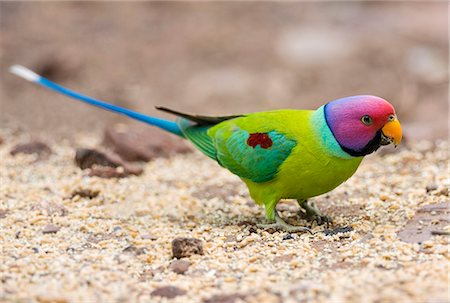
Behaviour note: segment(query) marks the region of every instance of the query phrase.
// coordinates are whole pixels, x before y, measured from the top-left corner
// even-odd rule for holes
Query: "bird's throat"
[[[369,143],[360,150],[359,151],[348,148],[344,146],[340,145],[343,151],[354,157],[361,157],[372,153],[379,149],[381,145],[382,141],[382,132],[378,131],[373,139],[369,141]]]

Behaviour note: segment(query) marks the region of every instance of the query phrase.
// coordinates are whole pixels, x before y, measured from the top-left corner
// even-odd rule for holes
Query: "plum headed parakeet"
[[[267,219],[273,223],[264,225],[292,232],[299,231],[309,231],[307,227],[288,225],[278,214],[275,208],[280,199],[296,199],[308,218],[320,222],[329,222],[313,204],[308,204],[307,199],[330,191],[345,181],[355,173],[364,156],[376,151],[382,145],[399,144],[402,138],[402,130],[394,109],[390,103],[379,97],[367,95],[353,96],[334,100],[314,110],[278,110],[238,115],[213,117],[187,114],[161,107],[156,108],[179,117],[176,122],[149,116],[79,94],[36,74],[23,66],[11,66],[11,72],[25,79],[73,98],[98,107],[122,114],[160,128],[190,141],[197,149],[220,165],[241,178],[248,188],[251,196],[257,204],[264,205]]]

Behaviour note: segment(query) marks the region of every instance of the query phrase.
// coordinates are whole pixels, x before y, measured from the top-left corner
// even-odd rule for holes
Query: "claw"
[[[285,222],[279,215],[277,211],[275,211],[275,223],[267,224],[257,224],[257,227],[266,229],[271,228],[275,229],[276,230],[282,230],[290,233],[299,232],[307,232],[313,235],[314,233],[312,230],[306,227],[301,226],[297,226],[291,225]]]
[[[306,212],[300,211],[300,216],[305,219],[312,222],[316,222],[319,225],[326,224],[326,225],[328,229],[331,223],[332,225],[332,220],[327,216],[321,214],[321,213],[318,209],[314,204],[315,203],[307,203],[307,201],[303,201],[299,202],[299,204],[304,210]]]

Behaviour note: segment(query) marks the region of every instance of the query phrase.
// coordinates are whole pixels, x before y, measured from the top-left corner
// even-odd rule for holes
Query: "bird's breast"
[[[280,191],[283,198],[303,199],[312,197],[323,194],[332,190],[352,176],[356,171],[363,158],[344,159],[328,155],[322,151],[315,149],[311,151],[302,146],[298,146],[280,168],[275,181]]]

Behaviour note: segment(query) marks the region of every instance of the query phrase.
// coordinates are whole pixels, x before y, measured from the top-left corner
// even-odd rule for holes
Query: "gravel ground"
[[[354,177],[336,190],[313,200],[334,220],[331,235],[324,233],[324,227],[312,226],[318,234],[290,234],[256,228],[255,223],[263,220],[263,210],[252,203],[245,188],[239,179],[197,153],[156,160],[145,164],[143,175],[117,179],[103,179],[90,176],[74,164],[75,146],[95,147],[100,144],[99,137],[80,135],[71,143],[64,141],[50,143],[53,153],[46,159],[39,159],[34,155],[10,155],[11,148],[30,139],[26,136],[2,129],[0,135],[4,142],[0,146],[0,209],[1,243],[0,268],[1,272],[0,301],[13,302],[164,302],[168,301],[189,302],[448,302],[449,239],[448,204],[448,142],[414,144],[393,154],[369,156]],[[201,239],[204,255],[197,254],[178,260],[173,258],[171,244],[173,239],[182,237]],[[293,201],[283,201],[278,207],[284,216],[296,221],[297,207]],[[426,234],[426,229],[442,235]]]

